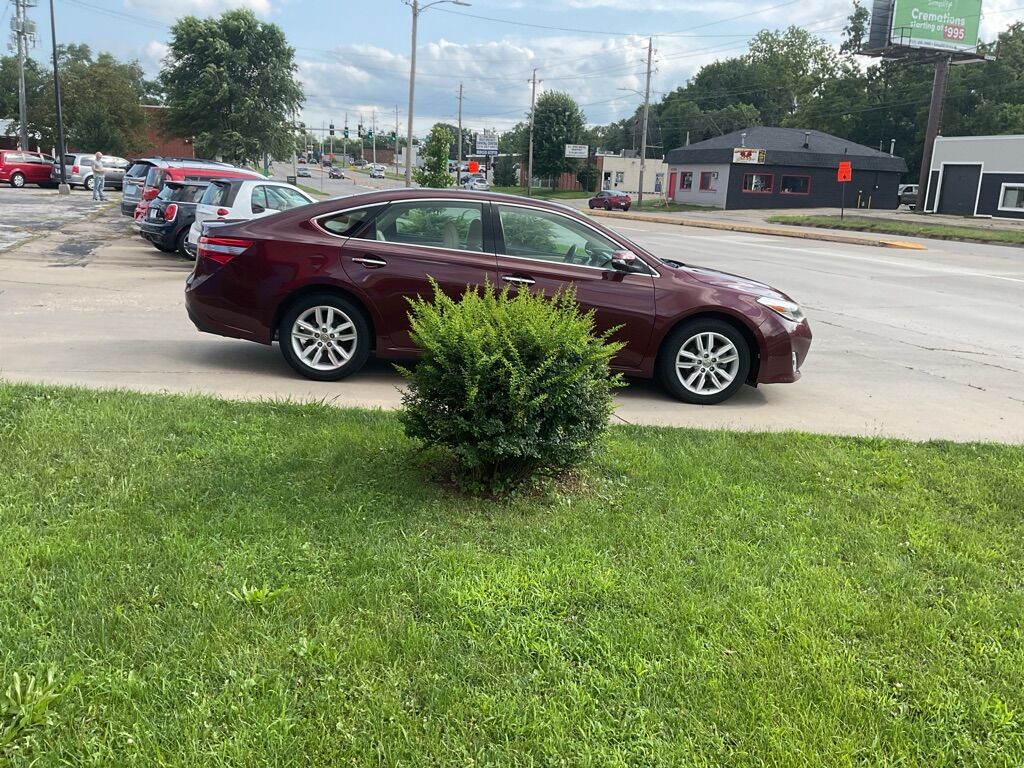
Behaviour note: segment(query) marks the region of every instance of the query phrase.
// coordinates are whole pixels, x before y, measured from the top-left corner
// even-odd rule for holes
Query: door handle
[[[526,277],[508,276],[502,276],[503,281],[517,285],[522,285],[527,286],[535,284],[535,280]]]
[[[353,262],[362,264],[365,266],[370,268],[386,266],[387,264],[386,260],[367,256],[360,257],[356,256],[351,259]]]

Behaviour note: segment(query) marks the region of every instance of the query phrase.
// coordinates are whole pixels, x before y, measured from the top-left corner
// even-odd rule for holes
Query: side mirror
[[[628,250],[619,250],[612,253],[611,261],[613,268],[619,271],[628,272],[633,272],[638,262],[638,257],[632,252]]]

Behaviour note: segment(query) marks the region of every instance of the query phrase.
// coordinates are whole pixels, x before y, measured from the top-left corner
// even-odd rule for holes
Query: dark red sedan
[[[609,211],[619,207],[624,211],[628,211],[631,205],[631,198],[628,194],[622,193],[616,190],[603,190],[587,202],[590,209],[598,208],[602,208]]]
[[[615,367],[630,376],[658,378],[677,399],[700,404],[715,404],[732,396],[743,384],[795,382],[811,341],[811,331],[798,303],[763,283],[687,264],[674,257],[658,257],[566,206],[507,195],[449,190],[390,189],[312,204],[264,218],[220,227],[199,239],[197,262],[186,284],[186,305],[190,318],[200,331],[269,344],[276,339],[287,362],[302,375],[321,381],[338,380],[358,371],[372,352],[382,358],[414,358],[418,352],[409,336],[407,297],[431,294],[430,277],[451,295],[460,295],[468,285],[507,284],[548,294],[572,282],[582,308],[595,310],[598,330],[619,326],[613,338],[626,343],[615,359]]]

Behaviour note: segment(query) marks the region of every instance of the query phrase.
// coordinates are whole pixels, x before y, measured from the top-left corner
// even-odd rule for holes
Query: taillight
[[[79,168],[77,165],[73,165],[72,169],[72,173],[75,174],[79,173]]]
[[[229,215],[230,212],[229,209],[223,208],[218,208],[215,214],[219,217],[223,217]]]
[[[199,240],[197,251],[199,258],[207,258],[219,264],[226,264],[236,256],[240,255],[254,245],[253,241],[225,237],[203,236]]]
[[[148,201],[156,198],[159,192],[156,188],[147,188],[143,194],[143,198]]]
[[[174,220],[176,216],[177,210],[177,205],[172,203],[167,205],[164,211],[164,215],[165,221],[170,222]]]

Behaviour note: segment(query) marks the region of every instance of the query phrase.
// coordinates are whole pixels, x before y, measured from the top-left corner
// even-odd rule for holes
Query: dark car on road
[[[602,208],[609,211],[616,208],[620,208],[624,211],[628,211],[631,205],[631,198],[628,194],[622,193],[616,190],[603,190],[588,201],[588,205],[589,209]]]
[[[328,178],[335,179],[346,179],[345,175],[342,169],[332,166],[330,166],[328,170]]]
[[[502,285],[549,294],[571,283],[582,309],[594,311],[597,332],[616,328],[612,338],[626,344],[613,360],[615,368],[631,376],[657,378],[677,399],[709,405],[729,398],[744,384],[796,382],[811,342],[810,328],[797,302],[766,284],[685,263],[682,247],[659,257],[566,206],[507,195],[456,190],[396,189],[319,202],[249,222],[225,225],[199,238],[196,264],[186,283],[186,308],[199,331],[270,344],[277,340],[287,362],[302,375],[320,381],[339,380],[359,370],[372,352],[382,358],[413,358],[419,353],[410,337],[408,298],[432,295],[431,279],[450,295],[462,295],[467,285]]]
[[[0,183],[7,183],[16,188],[23,188],[27,183],[46,187],[54,186],[51,180],[51,171],[53,167],[54,159],[48,155],[37,152],[14,150],[0,150]]]
[[[145,215],[140,222],[140,235],[150,242],[159,250],[170,253],[177,252],[184,256],[189,255],[185,248],[185,240],[195,217],[196,206],[210,182],[206,181],[169,181],[155,199],[150,202]]]

